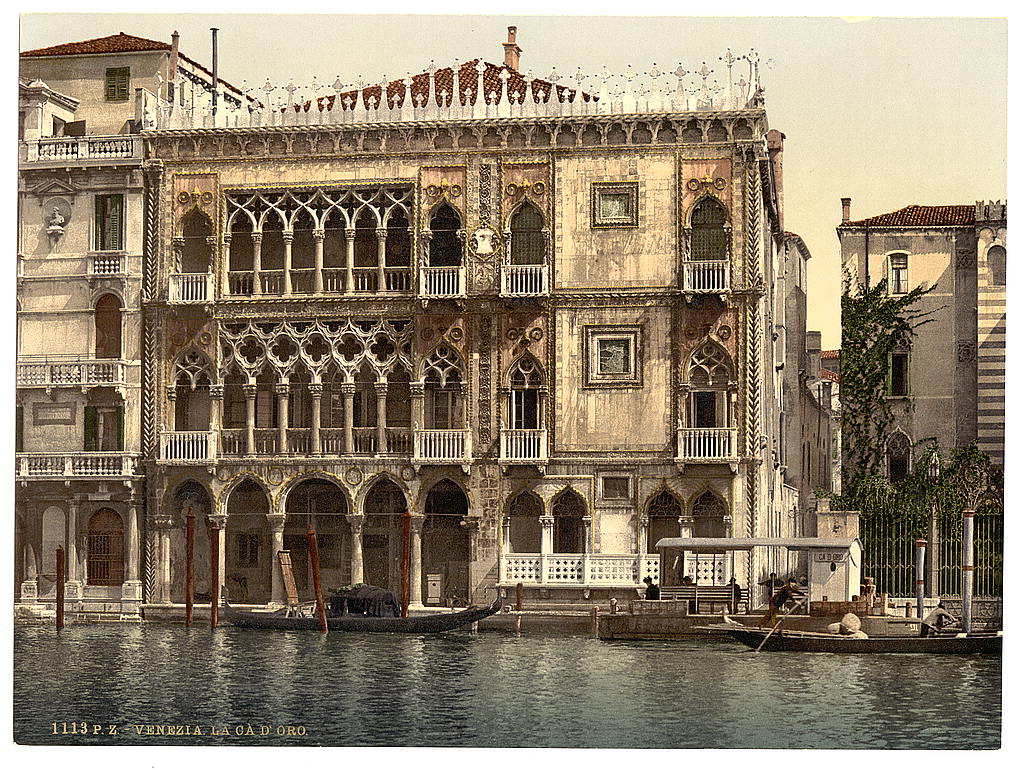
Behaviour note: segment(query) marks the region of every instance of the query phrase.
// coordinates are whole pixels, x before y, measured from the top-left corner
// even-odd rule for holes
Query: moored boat
[[[732,637],[753,649],[768,651],[823,652],[832,653],[916,653],[939,654],[1000,654],[1002,649],[1002,632],[946,635],[924,637],[914,636],[877,636],[862,638],[836,634],[785,630],[774,630],[763,628],[742,628],[734,626],[719,627]]]
[[[443,613],[432,612],[401,617],[377,617],[359,614],[349,614],[326,618],[329,631],[363,632],[434,633],[462,628],[498,612],[501,606],[499,598],[494,603],[486,607],[471,607],[457,612]],[[231,606],[225,598],[222,616],[224,620],[238,627],[266,630],[320,630],[320,621],[316,615],[297,615],[286,608],[276,611],[243,610]]]

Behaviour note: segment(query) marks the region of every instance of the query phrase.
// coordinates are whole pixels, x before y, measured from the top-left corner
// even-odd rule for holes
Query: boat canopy
[[[815,537],[791,538],[692,538],[675,537],[659,539],[655,548],[681,550],[700,553],[702,549],[734,551],[751,551],[757,547],[781,547],[791,550],[801,550],[825,548],[838,549],[850,549],[854,544],[861,545],[858,538],[837,538]]]

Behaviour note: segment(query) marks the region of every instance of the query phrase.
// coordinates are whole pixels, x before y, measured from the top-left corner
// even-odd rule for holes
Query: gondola
[[[1002,649],[1002,632],[946,635],[924,637],[912,636],[878,636],[863,638],[854,638],[837,634],[784,630],[777,630],[769,635],[770,629],[762,628],[742,628],[731,626],[717,627],[751,648],[767,651],[823,652],[832,653],[916,653],[939,654],[1000,654]]]
[[[487,607],[471,607],[457,612],[445,613],[427,613],[403,617],[378,617],[356,614],[350,614],[327,618],[329,631],[362,632],[433,633],[448,631],[464,627],[497,613],[501,607],[500,598]],[[223,602],[223,620],[237,627],[266,630],[320,630],[320,622],[316,615],[297,615],[286,608],[274,611],[243,610],[232,607],[225,598]]]

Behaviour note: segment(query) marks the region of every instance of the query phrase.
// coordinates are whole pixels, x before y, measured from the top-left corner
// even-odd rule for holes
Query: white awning
[[[858,538],[833,538],[817,537],[795,538],[663,538],[657,542],[656,548],[700,552],[707,550],[751,551],[756,547],[782,547],[792,550],[803,550],[825,548],[849,550],[854,544],[861,545]]]

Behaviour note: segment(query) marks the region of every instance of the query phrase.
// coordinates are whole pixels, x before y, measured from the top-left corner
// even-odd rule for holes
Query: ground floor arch
[[[120,586],[124,579],[124,524],[119,514],[109,507],[104,507],[93,513],[88,520],[86,562],[87,568],[86,572],[87,584],[91,586]]]
[[[273,561],[270,525],[267,516],[269,512],[269,501],[263,488],[252,479],[245,479],[232,490],[227,501],[227,516],[224,533],[225,567],[224,581],[229,597],[243,603],[265,603],[271,601],[271,566]]]
[[[307,534],[311,527],[316,534],[322,585],[325,593],[352,583],[351,561],[352,537],[348,518],[349,508],[347,496],[336,483],[324,478],[311,478],[301,482],[289,491],[285,503],[284,550],[289,552],[300,601],[308,601],[314,598],[312,571]],[[271,569],[280,569],[276,561]]]
[[[469,501],[464,491],[452,481],[444,479],[432,487],[426,499],[422,529],[421,595],[425,604],[441,604],[460,605],[468,603],[469,593],[470,537],[464,521],[469,509]],[[414,570],[413,579],[417,579]]]

